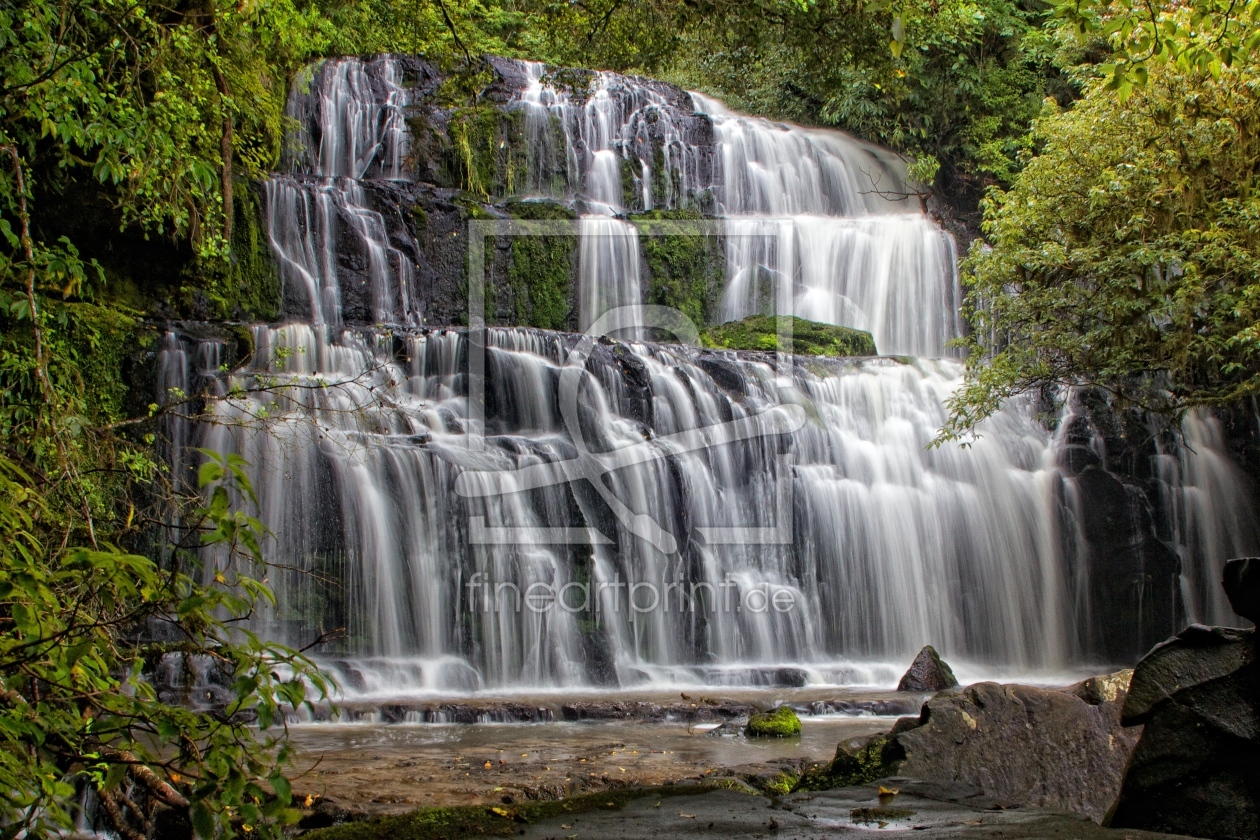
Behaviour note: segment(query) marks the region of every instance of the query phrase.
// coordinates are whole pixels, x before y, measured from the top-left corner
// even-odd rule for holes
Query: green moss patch
[[[723,349],[780,352],[814,356],[873,356],[878,354],[871,333],[851,328],[820,323],[793,316],[781,319],[776,316],[756,315],[737,322],[729,322],[704,330],[701,337],[706,346]]]
[[[570,326],[571,305],[575,255],[578,243],[576,236],[528,236],[513,236],[511,243],[511,261],[508,268],[508,285],[512,294],[513,325],[555,330],[564,330]],[[506,208],[515,219],[530,220],[571,221],[577,218],[572,211],[561,205],[548,202],[512,202]]]
[[[271,321],[279,317],[281,305],[281,282],[266,230],[266,222],[260,188],[253,184],[241,184],[234,199],[234,217],[230,257],[227,261],[194,258],[188,269],[195,288],[203,291],[210,306],[209,315],[214,318],[260,321]],[[185,287],[185,295],[193,292],[192,288]]]
[[[745,734],[751,737],[787,737],[801,734],[801,723],[799,718],[791,708],[786,706],[781,706],[769,712],[751,715],[745,730]]]
[[[720,243],[716,237],[682,232],[681,226],[669,222],[695,222],[703,219],[699,212],[692,210],[655,210],[629,217],[639,230],[641,247],[648,269],[648,302],[678,309],[700,328],[712,321],[721,293],[725,269],[724,258]]]
[[[713,784],[654,788],[634,788],[582,795],[563,800],[550,800],[492,807],[472,806],[421,809],[405,815],[378,818],[315,830],[302,835],[311,840],[435,840],[442,838],[515,835],[521,831],[521,825],[551,818],[599,810],[619,810],[635,800],[647,797],[665,797],[698,795],[717,789]]]
[[[438,144],[443,147],[443,169],[439,180],[462,189],[478,200],[490,200],[514,195],[525,187],[529,163],[528,144],[524,124],[524,112],[517,110],[505,110],[495,105],[479,105],[455,108],[451,113],[447,134]]]
[[[78,376],[85,408],[92,421],[103,424],[125,419],[129,391],[132,385],[128,376],[128,362],[143,342],[138,330],[137,313],[128,314],[117,305],[108,307],[85,303],[61,304],[59,314],[63,317],[67,348]]]
[[[796,791],[825,790],[866,784],[893,774],[895,769],[885,758],[885,748],[888,743],[887,738],[880,736],[873,739],[855,753],[846,752],[843,748],[838,749],[835,757],[830,764],[812,768],[803,775],[794,787]]]

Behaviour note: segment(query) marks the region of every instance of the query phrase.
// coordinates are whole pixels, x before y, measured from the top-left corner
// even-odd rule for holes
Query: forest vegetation
[[[503,55],[652,75],[725,98],[733,108],[801,123],[836,126],[904,153],[942,216],[982,230],[966,261],[969,373],[941,439],[964,437],[1008,398],[1052,387],[1089,383],[1143,408],[1171,413],[1237,401],[1260,392],[1260,194],[1259,1],[1197,0],[1159,5],[1091,0],[583,0],[0,0],[0,652],[0,833],[39,836],[70,827],[72,799],[87,786],[121,837],[140,837],[156,818],[188,818],[198,836],[277,835],[293,820],[282,713],[327,686],[304,654],[254,638],[237,626],[258,601],[269,598],[259,522],[229,500],[252,497],[239,462],[210,456],[187,493],[153,448],[158,405],[133,404],[120,360],[152,309],[178,314],[196,303],[219,317],[266,314],[268,302],[243,297],[251,256],[239,206],[252,200],[248,184],[277,166],[285,133],[284,102],[308,63],[323,56],[396,52],[422,54],[450,75],[443,93],[453,105],[474,104],[487,77],[482,55]],[[212,657],[232,675],[232,704],[218,713],[163,703],[138,675],[171,650]],[[169,276],[131,276],[82,222],[90,216],[169,261]],[[205,584],[198,563],[211,550],[228,572]]]

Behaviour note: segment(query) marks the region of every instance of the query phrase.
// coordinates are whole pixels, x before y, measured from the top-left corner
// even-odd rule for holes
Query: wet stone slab
[[[917,783],[907,779],[892,781],[901,792],[889,801],[881,804],[877,785],[771,798],[726,790],[710,791],[693,796],[645,797],[634,800],[619,810],[596,810],[576,815],[548,819],[523,827],[518,836],[535,840],[635,840],[664,837],[679,840],[687,838],[774,838],[780,840],[903,833],[916,838],[1057,840],[1157,840],[1175,835],[1103,828],[1084,818],[1037,809],[997,810],[968,787]]]

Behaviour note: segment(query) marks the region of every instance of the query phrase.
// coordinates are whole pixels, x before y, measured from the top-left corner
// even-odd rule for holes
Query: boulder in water
[[[1065,691],[1024,686],[980,683],[959,691],[939,694],[925,704],[917,727],[904,731],[908,723],[899,723],[882,755],[886,761],[898,761],[895,774],[917,779],[973,785],[1000,807],[1044,807],[1072,812],[1102,822],[1116,798],[1139,732],[1121,726],[1121,707],[1125,696],[1123,675],[1086,688],[1082,684]]]
[[[834,758],[829,764],[816,766],[806,771],[797,782],[793,790],[823,790],[862,785],[893,774],[894,769],[885,756],[890,739],[884,735],[876,735],[868,738],[861,738],[839,743]]]
[[[1256,624],[1260,624],[1260,557],[1232,559],[1224,565],[1223,586],[1235,613]]]
[[[780,706],[768,712],[751,715],[745,730],[745,734],[751,737],[786,737],[801,734],[801,722],[795,712],[789,706]]]
[[[1111,825],[1234,840],[1260,837],[1260,661],[1255,630],[1193,626],[1155,648],[1138,663],[1124,710],[1124,723],[1145,725],[1129,767]]]
[[[902,677],[897,687],[897,691],[936,692],[960,685],[948,664],[943,661],[933,646],[929,645],[923,648],[916,657],[908,670]]]

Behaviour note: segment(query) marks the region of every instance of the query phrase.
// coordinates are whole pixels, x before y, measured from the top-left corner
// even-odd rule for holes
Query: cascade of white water
[[[342,288],[349,280],[338,264],[337,255],[357,251],[364,255],[363,285],[367,285],[372,319],[378,323],[418,323],[420,315],[413,302],[414,266],[410,257],[391,244],[383,216],[371,207],[362,179],[398,180],[404,177],[403,167],[408,147],[404,112],[409,100],[398,62],[389,56],[369,62],[343,58],[323,63],[308,83],[315,87],[314,94],[295,90],[288,108],[298,127],[289,140],[295,177],[270,179],[266,185],[270,243],[278,263],[287,298],[295,298],[309,307],[311,324],[340,324],[342,317]]]
[[[859,142],[839,132],[807,129],[734,114],[712,98],[694,94],[695,106],[713,120],[720,153],[719,175],[715,188],[719,212],[726,216],[728,282],[722,304],[722,318],[736,320],[774,308],[768,303],[779,299],[765,290],[770,283],[790,284],[793,314],[817,321],[870,330],[880,352],[927,357],[946,355],[946,343],[960,333],[957,310],[960,301],[953,240],[919,211],[918,192],[907,176],[904,162],[887,150]]]
[[[1244,484],[1238,467],[1229,456],[1219,421],[1209,413],[1199,411],[1188,414],[1182,421],[1181,429],[1184,439],[1174,452],[1161,452],[1155,462],[1167,520],[1173,527],[1172,541],[1182,558],[1182,593],[1189,620],[1203,624],[1235,626],[1240,620],[1231,607],[1220,584],[1225,562],[1232,558],[1252,554],[1260,544],[1260,530],[1243,497],[1236,506],[1222,505],[1222,501],[1235,497]]]
[[[485,360],[485,438],[472,440],[468,337],[464,331],[340,327],[339,251],[377,234],[350,221],[367,204],[365,180],[396,177],[392,111],[398,107],[387,60],[330,62],[316,91],[291,101],[291,115],[318,130],[316,179],[277,175],[268,186],[268,227],[286,278],[312,302],[307,322],[254,327],[254,359],[218,384],[217,423],[172,432],[182,450],[193,444],[244,456],[268,528],[277,607],[258,619],[261,632],[304,646],[323,631],[345,626],[348,635],[326,659],[348,693],[368,694],[589,685],[891,682],[922,644],[935,643],[949,659],[996,671],[1057,670],[1088,659],[1086,577],[1068,569],[1064,556],[1083,556],[1074,482],[1057,466],[1056,443],[1029,405],[1018,401],[990,420],[970,449],[927,447],[946,416],[944,401],[962,383],[963,365],[951,359],[816,360],[779,369],[753,356],[647,343],[579,343],[579,337],[520,328],[489,329]],[[839,135],[737,117],[701,99],[718,132],[716,194],[729,225],[747,225],[747,235],[728,237],[728,301],[779,301],[776,284],[791,283],[797,314],[870,328],[884,350],[936,355],[956,331],[952,242],[928,220],[864,186],[871,171],[895,193],[906,184],[892,154]],[[633,195],[646,207],[680,201],[706,188],[696,148],[643,156],[626,150],[678,108],[652,86],[611,74],[596,75],[589,99],[547,84],[541,67],[531,66],[519,100],[538,161],[530,190],[575,200],[582,211],[580,321],[587,326],[609,308],[642,302],[638,234],[625,221],[624,161],[640,171]],[[1196,443],[1163,458],[1190,588],[1208,580],[1220,558],[1254,543],[1250,514],[1231,502],[1239,490],[1211,421],[1200,417],[1186,428]],[[166,388],[193,388],[202,371],[191,342],[171,335],[164,346],[159,377]],[[407,284],[384,246],[378,322],[406,307]]]

